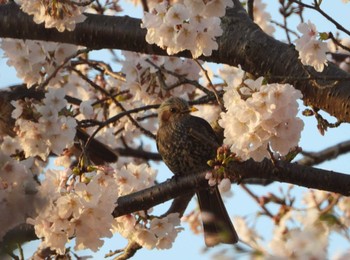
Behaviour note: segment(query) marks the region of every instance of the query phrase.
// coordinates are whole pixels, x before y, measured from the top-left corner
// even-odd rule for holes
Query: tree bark
[[[350,122],[349,108],[350,104],[350,75],[331,63],[325,69],[322,73],[317,73],[311,68],[301,64],[294,46],[283,43],[265,34],[257,25],[252,22],[237,0],[234,8],[228,9],[226,16],[222,18],[223,35],[218,39],[219,49],[209,57],[201,57],[202,60],[236,66],[241,65],[243,69],[257,76],[264,76],[271,82],[283,82],[292,84],[304,94],[304,103],[323,109],[340,120]],[[117,17],[88,14],[85,22],[78,24],[75,31],[59,33],[56,29],[45,29],[43,24],[38,25],[33,22],[32,17],[22,12],[16,4],[12,3],[0,6],[0,38],[10,38],[49,41],[81,45],[94,49],[110,48],[151,54],[166,55],[165,51],[154,45],[149,45],[145,40],[146,31],[140,28],[140,20],[128,17]],[[230,163],[229,171],[232,180],[237,181],[252,178],[258,178],[295,184],[301,186],[339,193],[346,196],[350,196],[350,176],[348,175],[279,161],[275,166],[271,161],[265,160],[260,163],[251,160],[243,163],[235,162]],[[141,210],[145,210],[173,198],[186,194],[191,194],[195,189],[206,187],[205,172],[197,175],[183,176],[176,178],[142,191],[118,198],[117,206],[113,213],[115,217]],[[178,54],[178,56],[190,58],[190,53],[186,51]],[[32,235],[35,229],[31,228],[28,232]],[[6,239],[2,244],[6,244]]]
[[[257,178],[266,179],[272,181],[284,182],[299,185],[304,187],[318,189],[341,194],[345,196],[350,196],[350,176],[345,174],[299,165],[295,163],[290,163],[279,161],[273,164],[270,160],[266,159],[261,162],[256,162],[252,160],[241,162],[232,161],[227,168],[230,177],[232,181],[242,181],[246,179]],[[177,177],[143,190],[124,196],[118,198],[114,212],[112,213],[114,217],[117,217],[137,211],[146,210],[174,198],[181,196],[193,194],[195,190],[206,188],[209,182],[205,179],[206,172],[197,174]],[[36,239],[33,226],[25,225],[26,229],[22,229],[20,225],[21,237],[28,237],[28,241]],[[15,229],[7,234],[0,245],[0,254],[6,246],[13,243],[13,234],[20,232]]]
[[[322,73],[318,73],[310,67],[302,65],[298,58],[298,54],[293,45],[287,45],[265,34],[256,24],[252,22],[239,2],[235,0],[235,7],[227,10],[226,16],[222,18],[223,35],[218,39],[219,49],[209,57],[200,56],[202,60],[236,66],[241,65],[244,70],[257,76],[264,76],[271,82],[282,82],[292,84],[303,93],[303,99],[304,103],[324,110],[341,121],[350,122],[350,93],[349,89],[350,75],[330,62]],[[43,24],[38,25],[33,22],[32,17],[22,12],[16,4],[12,3],[0,6],[0,37],[49,41],[82,45],[93,49],[110,48],[151,54],[166,55],[165,51],[154,45],[149,45],[145,40],[146,31],[140,28],[140,20],[126,16],[120,17],[87,14],[87,18],[83,23],[77,24],[76,29],[71,32],[66,31],[61,33],[54,29],[45,29]],[[177,56],[191,58],[190,53],[186,51],[178,54]]]
[[[345,196],[350,196],[350,175],[301,165],[293,163],[278,161],[274,164],[271,160],[265,159],[261,162],[257,162],[250,160],[243,162],[232,161],[227,168],[230,179],[234,182],[240,182],[249,179],[265,179],[272,182],[276,181],[293,184],[309,188],[317,189],[341,194]],[[136,192],[132,194],[120,197],[117,201],[117,205],[112,215],[116,217],[141,210],[146,210],[154,206],[179,196],[192,193],[198,189],[207,188],[208,182],[205,178],[206,173],[204,173],[178,177],[174,177],[167,181],[147,189]]]

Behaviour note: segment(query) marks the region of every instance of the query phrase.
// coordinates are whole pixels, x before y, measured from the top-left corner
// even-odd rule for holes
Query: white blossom
[[[1,39],[1,47],[4,51],[5,56],[8,58],[7,65],[15,67],[17,74],[17,76],[23,80],[29,87],[34,84],[40,84],[50,75],[56,70],[57,66],[61,65],[63,60],[74,53],[78,50],[78,46],[68,44],[52,43],[41,41],[5,39]],[[63,73],[59,72],[50,80],[50,84],[52,85],[62,79]]]
[[[49,88],[48,92],[45,95],[45,97],[43,101],[44,103],[52,108],[52,107],[58,111],[59,111],[64,108],[67,104],[67,102],[65,98],[64,100],[65,94],[65,93],[63,89],[59,89]]]
[[[22,10],[26,13],[34,16],[33,18],[34,22],[38,24],[45,23],[45,28],[56,28],[59,32],[63,32],[65,30],[73,31],[75,29],[76,23],[82,23],[86,18],[86,16],[82,14],[87,7],[83,5],[77,5],[72,2],[65,2],[49,0],[50,1],[30,0],[16,0],[17,4],[19,4]],[[81,0],[76,2],[82,2]]]
[[[157,239],[154,233],[147,229],[138,229],[133,235],[135,241],[139,244],[144,248],[151,250],[151,249],[155,248],[156,245],[158,240]]]
[[[350,258],[350,251],[348,248],[346,251],[342,252],[337,252],[332,259],[335,260],[346,260]],[[344,0],[342,1],[345,2]]]
[[[182,24],[182,23],[190,18],[190,14],[188,9],[185,5],[177,3],[176,3],[170,7],[167,11],[164,18],[166,23],[170,25],[176,26],[177,25]]]
[[[297,28],[303,34],[299,39],[295,40],[296,49],[299,53],[299,58],[304,65],[308,65],[313,66],[316,71],[322,72],[324,68],[324,65],[327,65],[326,52],[329,51],[327,43],[321,41],[317,39],[318,33],[315,25],[309,21],[306,23],[300,23]]]
[[[63,254],[65,252],[66,244],[73,235],[76,237],[75,244],[75,249],[79,250],[88,248],[96,252],[103,244],[102,238],[113,236],[111,231],[114,220],[112,215],[118,195],[114,192],[117,188],[117,183],[114,177],[114,169],[108,172],[100,171],[94,172],[90,172],[91,180],[87,183],[77,182],[73,183],[74,188],[63,192],[63,188],[68,184],[68,179],[64,171],[58,171],[54,172],[50,171],[45,172],[46,178],[40,187],[39,191],[42,196],[50,198],[49,203],[41,210],[36,218],[28,219],[28,223],[34,225],[36,235],[42,239],[44,245]]]
[[[259,235],[255,232],[254,228],[248,226],[248,224],[245,218],[241,217],[235,217],[233,220],[234,225],[238,234],[239,234],[240,240],[248,244],[253,247],[256,246]]]
[[[0,148],[2,152],[3,152],[7,155],[9,155],[13,154],[18,150],[20,149],[20,146],[16,138],[13,138],[9,136],[4,136],[2,143],[0,144]]]
[[[94,101],[92,100],[84,100],[86,101],[82,101],[79,107],[80,112],[86,117],[84,118],[92,118],[94,114],[93,108],[92,105]]]
[[[130,91],[133,96],[133,104],[147,105],[161,102],[166,98],[170,96],[180,96],[188,100],[195,90],[195,87],[190,84],[183,84],[179,85],[175,88],[168,90],[165,88],[175,85],[179,82],[179,78],[176,77],[165,72],[161,73],[164,81],[160,83],[158,74],[160,71],[156,66],[176,73],[189,80],[199,80],[200,67],[191,59],[184,59],[173,57],[164,57],[153,55],[147,55],[122,51],[125,59],[122,63],[122,71],[127,75],[125,84],[122,85],[121,89]]]
[[[297,99],[302,97],[300,91],[296,90],[289,84],[272,84],[262,85],[262,77],[255,81],[247,80],[244,83],[247,88],[245,91],[247,95],[251,91],[250,96],[245,95],[242,98],[240,89],[232,86],[227,88],[223,99],[228,112],[222,112],[219,125],[224,128],[224,143],[230,146],[232,152],[235,153],[244,160],[251,158],[257,161],[269,156],[268,148],[282,155],[286,155],[290,149],[296,146],[300,138],[300,134],[303,127],[303,123],[300,119],[296,117],[298,109]]]
[[[27,216],[35,213],[35,203],[38,199],[33,192],[33,194],[28,194],[28,191],[35,191],[39,186],[33,178],[33,174],[24,162],[19,162],[12,158],[7,154],[5,154],[3,148],[1,148],[0,153],[0,209],[1,213],[0,224],[0,239],[1,241],[6,233],[20,224],[24,223]],[[0,140],[0,145],[3,146],[3,144]]]
[[[267,5],[260,0],[255,0],[254,3],[253,13],[254,17],[254,22],[258,24],[264,32],[272,36],[275,31],[275,29],[269,22],[271,21],[271,17],[270,13],[266,12],[266,9],[265,11]]]
[[[231,182],[229,178],[226,178],[222,179],[220,183],[219,182],[218,187],[221,193],[229,193],[231,189]]]
[[[65,97],[65,93],[63,89],[59,89],[49,88],[49,89],[41,103],[33,105],[32,110],[38,117],[36,122],[21,118],[22,110],[19,106],[26,106],[26,102],[15,102],[16,112],[12,114],[17,118],[15,123],[17,130],[17,140],[19,144],[19,150],[23,150],[26,158],[31,157],[39,156],[45,161],[50,152],[54,153],[58,155],[62,153],[64,149],[72,146],[75,136],[77,123],[75,119],[69,116],[67,118],[64,114],[60,114],[61,110],[65,108],[67,104]]]
[[[169,55],[175,54],[186,49],[191,51],[193,58],[197,58],[202,55],[209,56],[212,52],[218,48],[215,38],[221,36],[223,32],[220,26],[220,17],[224,16],[226,7],[233,7],[232,1],[226,0],[214,0],[212,1],[185,1],[168,6],[163,2],[155,6],[154,10],[145,14],[142,20],[142,27],[147,29],[146,41],[151,44],[156,44],[167,51]]]
[[[129,163],[121,168],[117,173],[116,177],[119,188],[117,189],[119,196],[125,195],[145,188],[149,187],[154,184],[155,176],[156,178],[156,171],[151,168],[144,163],[142,164],[136,165],[133,163]]]

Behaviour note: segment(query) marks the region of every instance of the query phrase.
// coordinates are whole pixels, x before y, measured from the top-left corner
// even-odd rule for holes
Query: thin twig
[[[102,61],[93,60],[79,59],[81,60],[71,65],[86,64],[88,64],[89,65],[95,69],[105,73],[113,78],[118,80],[122,82],[126,82],[125,76],[123,73],[119,72],[114,72],[110,65]]]
[[[144,13],[145,12],[149,12],[149,10],[148,1],[146,0],[141,0],[142,5]]]
[[[72,69],[83,79],[91,85],[91,86],[100,91],[107,96],[110,97],[114,104],[118,107],[124,112],[126,112],[126,110],[121,103],[103,88],[99,86],[99,85],[92,81],[85,75],[78,70],[77,70],[74,68]],[[153,139],[155,139],[155,135],[140,125],[139,124],[130,114],[126,114],[126,115],[129,119],[136,127],[140,129],[142,133],[143,133],[147,136]]]
[[[208,74],[208,72],[196,58],[195,60],[194,60],[201,69],[204,74],[206,78],[209,83],[209,85],[212,89],[218,103],[220,105],[221,111],[225,111],[225,108],[223,103],[222,102],[221,97],[220,99],[216,89],[211,80]]]
[[[97,120],[89,119],[80,121],[80,126],[83,127],[87,127],[99,125],[97,126],[103,126],[103,127],[115,122],[119,121],[122,117],[130,115],[134,113],[137,113],[142,111],[146,111],[151,109],[155,109],[159,107],[159,105],[155,105],[149,105],[136,108],[118,113],[118,114],[102,122]]]
[[[334,37],[333,33],[330,32],[328,35],[329,38],[337,45],[343,49],[349,52],[350,52],[350,48],[342,44],[339,40]]]
[[[254,21],[254,0],[248,0],[247,3],[248,16],[249,16],[252,21]]]
[[[83,2],[85,1],[80,2],[72,1],[68,1],[74,5],[79,6],[83,6],[81,7],[87,6],[94,2],[96,0],[86,0],[88,1]]]
[[[304,158],[301,159],[297,161],[298,164],[308,166],[313,166],[321,163],[325,161],[334,159],[343,154],[350,152],[350,141],[346,141],[342,142],[327,148],[318,152],[309,152],[303,151],[300,153],[304,155]]]
[[[319,13],[336,26],[336,28],[345,33],[348,35],[350,35],[350,31],[348,30],[336,21],[334,19],[321,9],[319,5],[315,2],[313,3],[315,4],[314,6],[312,5],[306,4],[301,1],[295,0],[289,0],[304,7],[318,11]]]
[[[98,90],[102,92],[106,96],[110,97],[114,104],[118,107],[124,112],[126,112],[126,109],[122,106],[120,102],[104,89],[94,82],[89,79],[88,77],[78,70],[74,68],[71,69],[76,72],[79,76],[93,87]],[[131,113],[127,113],[126,115],[133,124],[139,129],[147,136],[151,138],[155,139],[155,135],[141,126],[139,124],[130,114]],[[91,135],[88,139],[85,144],[84,150],[88,150],[90,144],[93,139],[100,130],[104,128],[107,124],[106,123],[99,125],[97,128]],[[82,157],[78,160],[80,161],[84,158]]]
[[[84,49],[78,50],[77,52],[65,58],[63,62],[58,66],[55,69],[45,80],[45,81],[41,83],[38,87],[39,90],[43,90],[44,89],[46,85],[48,85],[51,80],[52,79],[56,76],[59,71],[60,70],[72,59],[78,56],[83,53],[86,53],[92,50],[88,48],[86,48]]]
[[[276,21],[272,20],[270,22],[280,27],[286,31],[288,36],[289,33],[292,33],[294,36],[299,37],[298,33],[295,31],[288,28],[284,25]]]
[[[246,191],[257,203],[264,211],[264,213],[268,216],[273,219],[274,217],[274,215],[267,209],[265,205],[261,205],[259,198],[249,189],[248,189],[246,185],[242,184],[241,185],[239,185],[243,188],[242,189]]]
[[[159,71],[164,72],[177,78],[178,78],[179,81],[175,83],[171,86],[166,87],[166,90],[169,90],[184,84],[188,84],[192,85],[201,90],[206,94],[209,95],[211,92],[200,84],[195,80],[190,80],[183,75],[179,75],[179,74],[168,70],[162,67],[160,67],[147,58],[146,61],[159,70]]]

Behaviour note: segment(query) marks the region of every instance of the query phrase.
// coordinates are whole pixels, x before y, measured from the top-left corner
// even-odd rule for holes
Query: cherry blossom
[[[79,49],[77,46],[68,44],[50,43],[41,41],[5,39],[1,39],[1,47],[4,51],[5,55],[8,59],[7,64],[16,68],[17,76],[27,83],[28,88],[34,84],[40,84],[50,75],[54,72],[57,67],[63,62],[65,58],[73,54]],[[61,79],[63,75],[57,72],[56,76],[51,79],[50,84],[53,85]]]
[[[195,87],[189,83],[177,84],[180,80],[180,79],[165,71],[173,71],[177,74],[189,80],[199,80],[200,67],[192,60],[173,57],[163,57],[154,55],[153,56],[123,51],[125,59],[122,63],[122,71],[127,75],[125,84],[122,85],[121,90],[130,90],[133,96],[133,104],[152,104],[160,102],[171,95],[180,96],[188,100],[190,95],[195,91]],[[174,85],[176,87],[169,88]]]
[[[271,15],[265,10],[267,5],[260,0],[256,0],[255,2],[254,0],[254,7],[253,11],[254,17],[254,22],[258,24],[261,28],[263,31],[272,36],[275,31],[275,29],[270,23],[269,25],[269,21],[271,21]]]
[[[38,199],[35,194],[35,190],[39,187],[33,178],[33,172],[30,171],[30,162],[26,161],[20,162],[10,157],[10,155],[4,153],[5,150],[1,146],[0,157],[0,209],[2,213],[2,217],[0,220],[0,239],[2,240],[5,234],[10,230],[14,228],[18,225],[24,223],[27,216],[34,214],[36,205],[38,201]],[[7,140],[5,144],[1,145],[8,145],[11,140]],[[10,154],[10,151],[6,152]]]
[[[169,55],[177,53],[186,49],[191,51],[193,58],[197,58],[202,55],[210,56],[213,50],[219,49],[215,38],[221,36],[223,31],[220,26],[220,17],[224,15],[226,7],[233,7],[232,1],[224,0],[216,0],[214,1],[179,1],[169,7],[165,1],[155,6],[151,12],[145,14],[142,20],[142,27],[147,29],[147,33],[146,38],[147,42],[151,44],[155,43],[162,48],[166,49]]]
[[[195,87],[196,83],[200,83],[211,91],[208,80],[197,63],[191,59],[142,54],[123,51],[120,66],[120,79],[108,71],[96,61],[89,65],[90,59],[78,57],[71,64],[67,59],[75,56],[80,47],[72,45],[26,40],[1,39],[1,45],[8,65],[14,67],[19,78],[29,87],[38,87],[46,96],[40,100],[29,98],[12,100],[15,137],[0,136],[0,210],[3,214],[0,220],[0,241],[8,231],[20,224],[26,223],[33,225],[36,235],[41,241],[40,249],[49,248],[59,254],[64,254],[70,240],[75,250],[89,249],[95,251],[100,249],[106,239],[117,233],[129,241],[136,242],[144,248],[162,250],[171,248],[181,230],[181,221],[188,223],[195,234],[202,233],[202,219],[213,219],[211,214],[201,214],[197,209],[180,218],[179,213],[174,213],[161,217],[155,216],[155,209],[142,210],[115,218],[112,214],[118,198],[156,185],[157,172],[142,159],[119,156],[117,163],[101,165],[77,165],[79,152],[75,152],[76,128],[81,120],[103,122],[126,111],[148,105],[157,105],[169,96],[178,96],[190,101],[206,96],[207,92]],[[203,118],[211,123],[219,120],[220,126],[224,128],[225,142],[243,161],[252,158],[258,161],[271,156],[278,158],[288,154],[291,149],[298,145],[303,124],[297,116],[299,107],[297,101],[303,95],[289,84],[266,84],[264,78],[246,79],[248,74],[241,69],[225,65],[219,71],[220,84],[214,88],[219,91],[224,90],[223,102],[227,111],[223,112],[215,102],[198,106],[199,110],[192,114]],[[271,217],[274,227],[271,241],[264,241],[254,225],[249,224],[248,217],[235,217],[234,222],[241,241],[252,250],[246,254],[266,259],[327,259],[328,242],[330,234],[335,231],[339,234],[350,225],[350,200],[345,197],[337,197],[321,191],[306,191],[300,207],[295,211],[292,204]],[[146,42],[156,44],[172,55],[188,49],[194,58],[211,55],[218,47],[217,38],[222,36],[221,19],[234,2],[230,0],[189,0],[163,1],[149,0],[148,4],[150,12],[146,12],[142,20],[142,27],[147,29]],[[86,19],[84,12],[89,1],[16,0],[22,11],[32,16],[34,22],[59,31],[74,30],[76,25]],[[131,114],[132,119],[147,118],[139,121],[140,128],[126,116],[100,129],[94,137],[112,148],[140,148],[154,152],[155,148],[143,143],[144,129],[155,134],[157,127],[154,109]],[[314,24],[309,21],[298,26],[301,37],[295,41],[301,62],[321,72],[327,64],[326,51],[347,53],[319,39],[319,34]],[[271,16],[266,11],[266,5],[260,0],[254,0],[254,21],[268,34],[272,35],[275,29],[270,25]],[[230,193],[231,181],[225,177],[220,183],[209,171],[206,176],[210,186],[218,185],[220,192]],[[337,224],[324,221],[323,206],[330,202],[337,202],[334,198],[340,198],[333,208],[326,208]],[[96,85],[104,88],[105,93],[99,92],[81,77],[78,72],[91,79]],[[346,58],[338,66],[349,72],[350,59]],[[77,103],[71,104],[67,102],[67,96],[80,98]],[[96,133],[97,125],[84,129],[89,134]],[[350,253],[346,251],[336,259],[347,259]],[[50,157],[54,158],[55,170],[49,166]],[[341,43],[347,47],[349,39],[344,38]],[[209,78],[216,80],[216,75],[209,71]],[[101,13],[112,14],[106,7]],[[58,67],[66,62],[69,66]],[[69,71],[74,66],[77,72]],[[269,216],[266,210],[264,217]]]
[[[83,22],[86,18],[86,16],[82,14],[86,7],[82,5],[77,5],[70,1],[64,2],[49,0],[50,1],[30,0],[16,0],[16,3],[20,5],[21,8],[24,12],[34,16],[34,21],[38,24],[45,23],[45,28],[55,28],[62,33],[65,30],[73,31],[77,23]],[[84,2],[80,0],[76,2]]]
[[[297,28],[303,34],[299,39],[295,40],[296,46],[296,50],[299,51],[299,58],[304,65],[308,65],[313,66],[316,71],[321,72],[323,71],[325,65],[327,65],[326,52],[329,51],[327,43],[321,41],[317,39],[318,33],[315,25],[309,21],[306,23],[300,23]]]
[[[46,94],[42,104],[37,104],[31,108],[33,113],[40,115],[37,122],[31,121],[26,119],[20,118],[20,110],[13,115],[17,117],[16,123],[18,135],[18,142],[26,157],[39,156],[44,160],[46,159],[50,152],[50,151],[56,154],[61,154],[65,148],[70,148],[73,144],[73,140],[75,136],[76,129],[75,128],[77,124],[75,120],[69,116],[67,117],[60,113],[68,103],[64,97],[64,91],[61,89],[50,88]],[[20,105],[24,106],[27,104],[18,102],[16,104],[17,108]]]
[[[91,179],[89,183],[77,182],[73,183],[74,188],[63,192],[63,189],[57,189],[58,186],[65,187],[67,179],[63,171],[56,171],[55,177],[58,181],[52,182],[48,177],[43,183],[39,190],[40,193],[45,194],[51,193],[50,198],[46,205],[36,218],[29,218],[27,222],[34,225],[37,236],[43,238],[43,244],[63,254],[70,237],[74,234],[76,237],[76,243],[75,250],[89,248],[94,251],[98,250],[103,244],[102,237],[112,237],[112,232],[111,230],[114,220],[111,213],[114,209],[117,198],[117,194],[114,192],[117,188],[117,183],[115,178],[113,168],[106,172],[100,171],[94,172],[90,172]]]
[[[296,90],[289,84],[270,84],[262,85],[263,77],[256,80],[248,80],[244,81],[243,87],[231,86],[227,87],[224,97],[224,103],[228,112],[222,112],[219,125],[224,128],[224,144],[230,145],[232,153],[235,153],[244,160],[251,158],[258,161],[270,156],[268,149],[269,148],[277,152],[281,155],[286,155],[290,149],[297,145],[300,138],[300,134],[303,127],[303,122],[296,115],[298,111],[298,105],[296,100],[302,97],[300,91]],[[250,95],[247,95],[250,90]]]

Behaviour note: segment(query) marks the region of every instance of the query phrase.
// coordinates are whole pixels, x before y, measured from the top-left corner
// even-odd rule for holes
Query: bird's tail
[[[196,193],[198,198],[199,206],[201,211],[202,217],[205,242],[207,246],[214,246],[219,243],[234,244],[238,242],[238,236],[227,212],[219,191],[216,186],[208,190],[201,190]]]

